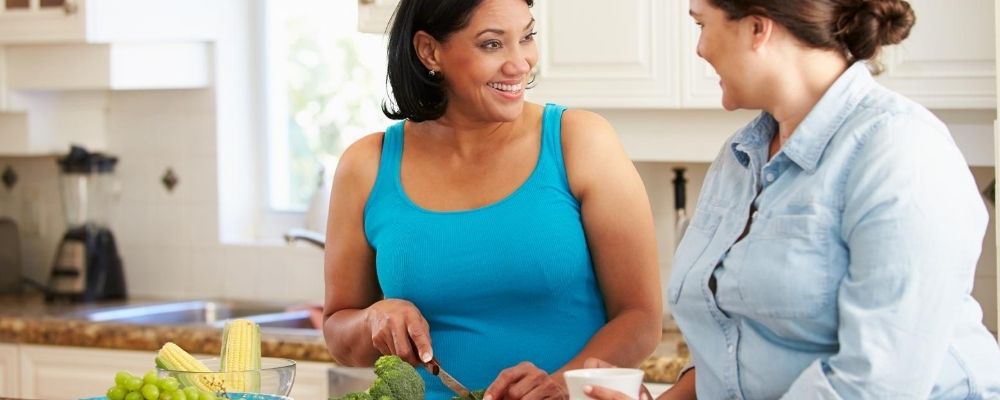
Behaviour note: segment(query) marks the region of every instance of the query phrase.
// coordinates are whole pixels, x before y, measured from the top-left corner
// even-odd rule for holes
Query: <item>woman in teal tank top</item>
[[[370,367],[379,355],[394,354],[417,366],[433,358],[470,389],[486,389],[486,399],[567,398],[562,372],[582,366],[585,359],[596,356],[623,365],[636,365],[652,352],[659,340],[662,313],[656,248],[651,213],[643,185],[606,120],[592,113],[524,102],[523,95],[538,57],[530,0],[402,0],[389,35],[389,78],[394,102],[383,107],[387,116],[403,121],[364,138],[345,151],[336,174],[331,200],[325,264],[326,295],[324,333],[330,353],[339,364]],[[449,399],[455,394],[420,367],[430,399]]]

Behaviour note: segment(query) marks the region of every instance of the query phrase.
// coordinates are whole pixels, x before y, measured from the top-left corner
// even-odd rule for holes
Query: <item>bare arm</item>
[[[334,360],[344,365],[371,366],[381,354],[395,354],[414,365],[418,361],[413,349],[415,345],[426,361],[432,354],[428,325],[413,303],[397,299],[384,299],[376,277],[374,250],[370,246],[364,233],[364,208],[377,176],[383,134],[373,134],[360,140],[345,151],[338,165],[332,190],[325,251],[325,295],[323,332],[329,351]]]
[[[644,186],[636,170],[618,140],[615,131],[604,118],[586,111],[568,110],[563,116],[563,149],[568,178],[574,194],[581,204],[582,218],[598,281],[605,301],[608,323],[596,333],[581,352],[556,373],[560,377],[565,370],[582,367],[586,358],[595,357],[622,366],[635,366],[651,354],[661,338],[662,304],[658,260],[652,214]]]

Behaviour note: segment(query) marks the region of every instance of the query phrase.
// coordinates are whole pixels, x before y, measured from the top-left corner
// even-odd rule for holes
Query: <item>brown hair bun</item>
[[[914,11],[908,2],[903,0],[854,0],[852,4],[841,8],[836,23],[835,35],[848,51],[854,60],[868,60],[877,56],[881,47],[885,45],[898,44],[908,37],[916,18]]]

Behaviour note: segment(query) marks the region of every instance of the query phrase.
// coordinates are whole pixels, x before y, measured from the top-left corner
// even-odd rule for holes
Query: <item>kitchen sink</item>
[[[95,309],[77,312],[70,316],[96,322],[109,322],[127,324],[166,325],[203,325],[223,327],[228,320],[238,318],[251,320],[259,324],[263,331],[294,333],[317,332],[310,322],[308,310],[287,310],[284,306],[268,304],[205,300],[190,301],[168,302]]]

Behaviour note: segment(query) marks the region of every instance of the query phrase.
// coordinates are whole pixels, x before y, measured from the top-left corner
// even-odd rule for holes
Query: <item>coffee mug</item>
[[[564,375],[569,391],[569,400],[585,400],[590,399],[584,392],[584,386],[600,386],[621,392],[633,399],[638,399],[644,374],[641,369],[619,368],[587,368],[567,371]]]

